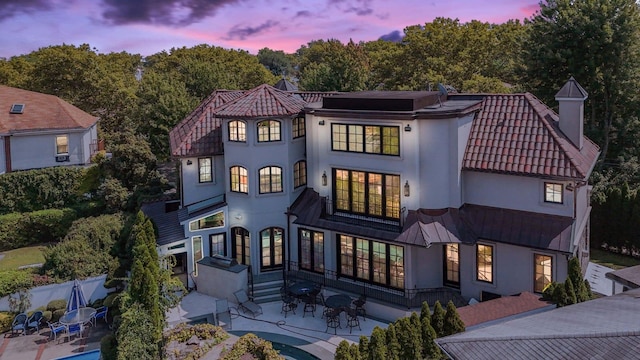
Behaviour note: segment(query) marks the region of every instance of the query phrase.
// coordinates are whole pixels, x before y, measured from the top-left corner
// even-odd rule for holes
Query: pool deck
[[[9,332],[4,334],[0,348],[0,359],[23,359],[48,360],[95,350],[100,348],[100,339],[110,332],[107,325],[102,321],[98,321],[96,327],[89,327],[82,338],[75,336],[69,340],[65,335],[61,335],[57,340],[49,340],[50,331],[48,327],[40,330],[40,332],[31,332],[27,335],[13,335]]]
[[[333,329],[326,330],[325,320],[321,319],[323,307],[318,306],[313,317],[308,312],[303,319],[302,304],[296,310],[296,314],[290,313],[285,317],[281,312],[281,301],[262,304],[263,313],[255,318],[238,310],[235,304],[230,303],[232,318],[231,329],[226,330],[237,335],[247,332],[252,332],[264,339],[298,347],[312,354],[321,359],[334,359],[334,355],[337,345],[343,340],[358,343],[360,335],[369,336],[376,325],[386,329],[387,323],[368,318],[364,321],[360,318],[360,329],[354,328],[350,334],[349,329],[346,325],[345,313],[341,314],[341,320],[342,328],[338,328],[335,335]],[[215,310],[215,298],[196,292],[191,292],[184,297],[180,305],[169,312],[167,318],[168,326],[173,326],[181,322],[212,320],[212,314]],[[209,354],[202,359],[214,360]]]

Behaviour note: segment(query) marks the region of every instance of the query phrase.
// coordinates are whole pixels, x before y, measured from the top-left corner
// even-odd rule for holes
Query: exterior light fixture
[[[187,165],[192,165],[193,164],[192,160],[187,160],[187,164],[186,162]]]
[[[320,120],[319,123],[319,125],[324,126],[325,125],[325,121],[324,120]]]
[[[411,124],[407,124],[404,128],[405,133],[406,132],[410,132],[412,129],[410,125]]]
[[[408,179],[405,183],[404,188],[404,195],[405,197],[409,197],[410,195],[410,186],[408,182]]]
[[[322,186],[327,186],[327,175],[325,170],[322,175]]]

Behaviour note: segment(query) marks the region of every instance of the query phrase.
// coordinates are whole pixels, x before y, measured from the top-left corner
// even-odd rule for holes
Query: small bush
[[[101,338],[100,342],[101,358],[104,360],[113,360],[117,359],[117,345],[115,335],[109,334]]]
[[[11,329],[11,325],[15,316],[15,314],[8,312],[0,312],[0,332],[3,333],[8,331]]]
[[[58,299],[50,301],[47,305],[45,309],[54,312],[55,310],[66,309],[67,303],[68,302],[64,299]]]
[[[109,308],[111,308],[113,307],[117,297],[120,294],[118,293],[110,293],[103,301],[103,305]]]
[[[51,321],[52,317],[52,312],[53,311],[45,310],[44,309],[43,314],[44,321],[49,322]]]
[[[27,270],[8,270],[4,271],[0,271],[0,298],[14,293],[20,289],[30,289],[33,285],[33,277],[31,273]]]
[[[59,309],[54,311],[53,310],[51,320],[52,322],[56,322],[65,314],[66,310],[64,309]]]

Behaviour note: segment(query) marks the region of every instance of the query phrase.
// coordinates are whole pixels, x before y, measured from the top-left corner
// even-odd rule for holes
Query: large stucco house
[[[0,174],[8,173],[14,171],[68,165],[85,165],[90,163],[91,155],[98,149],[97,126],[98,119],[61,99],[55,96],[0,85]]]
[[[254,282],[268,281],[269,287],[278,287],[281,276],[296,276],[321,282],[332,288],[368,295],[371,300],[415,307],[423,301],[484,299],[526,291],[539,292],[550,282],[566,279],[568,259],[577,255],[585,264],[589,257],[589,178],[600,149],[582,134],[583,104],[588,94],[571,78],[557,94],[559,115],[529,93],[497,95],[449,94],[445,91],[328,93],[283,92],[265,84],[249,91],[216,91],[170,132],[172,154],[180,161],[180,201],[172,206],[163,203],[147,204],[142,208],[159,226],[159,252],[176,254],[183,271],[193,276],[186,281],[193,286],[195,262],[204,256],[223,254],[251,267]]]

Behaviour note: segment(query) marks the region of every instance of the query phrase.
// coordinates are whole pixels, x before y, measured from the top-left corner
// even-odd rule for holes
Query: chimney
[[[562,132],[578,149],[582,149],[583,143],[584,102],[587,98],[588,94],[572,76],[559,91],[555,96],[555,100],[559,102],[559,127]]]

